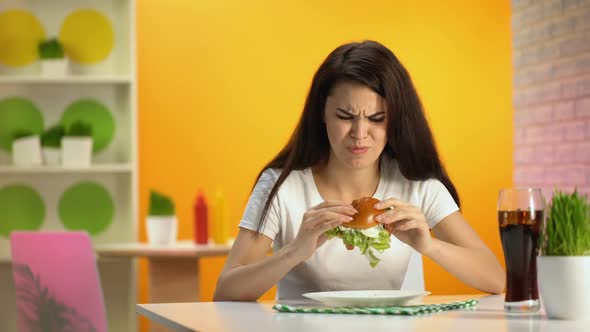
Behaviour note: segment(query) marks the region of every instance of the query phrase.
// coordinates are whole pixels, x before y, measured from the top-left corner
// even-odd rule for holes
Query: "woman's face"
[[[335,85],[326,101],[324,117],[328,136],[331,147],[330,159],[335,158],[339,162],[353,168],[363,168],[373,166],[381,154],[387,142],[386,127],[387,129],[386,104],[385,100],[371,89],[359,83],[351,81],[344,81]]]

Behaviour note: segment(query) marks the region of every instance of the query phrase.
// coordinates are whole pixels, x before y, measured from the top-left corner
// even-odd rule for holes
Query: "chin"
[[[364,161],[358,160],[351,160],[346,163],[350,168],[355,169],[362,169],[367,168],[373,165],[375,163],[371,162]]]
[[[377,163],[379,159],[379,155],[375,156],[369,153],[362,155],[352,155],[349,151],[345,150],[337,153],[332,149],[332,155],[339,163],[347,166],[352,169],[357,169],[355,170],[362,169],[372,167]]]
[[[345,163],[350,167],[354,169],[361,169],[368,168],[374,166],[377,161],[378,163],[378,158],[370,156],[363,156],[361,157],[357,157],[349,158],[351,157],[346,158]]]

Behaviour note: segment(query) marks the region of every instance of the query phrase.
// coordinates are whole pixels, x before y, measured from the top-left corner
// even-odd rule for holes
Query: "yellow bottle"
[[[219,244],[227,244],[228,240],[227,214],[227,209],[223,192],[219,189],[216,193],[214,201],[214,212],[213,239],[214,243]]]

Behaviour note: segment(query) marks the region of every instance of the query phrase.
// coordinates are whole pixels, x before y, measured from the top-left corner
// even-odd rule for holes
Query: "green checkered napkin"
[[[412,305],[406,306],[370,307],[323,307],[303,306],[280,304],[274,304],[273,309],[280,312],[297,313],[319,313],[342,314],[357,314],[402,315],[415,315],[426,314],[450,310],[463,309],[473,307],[480,301],[473,299],[470,300],[438,304]]]

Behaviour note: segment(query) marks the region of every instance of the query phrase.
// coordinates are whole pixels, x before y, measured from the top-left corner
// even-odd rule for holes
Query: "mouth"
[[[357,146],[352,146],[347,149],[353,154],[359,155],[362,154],[366,153],[369,149],[369,147]]]

